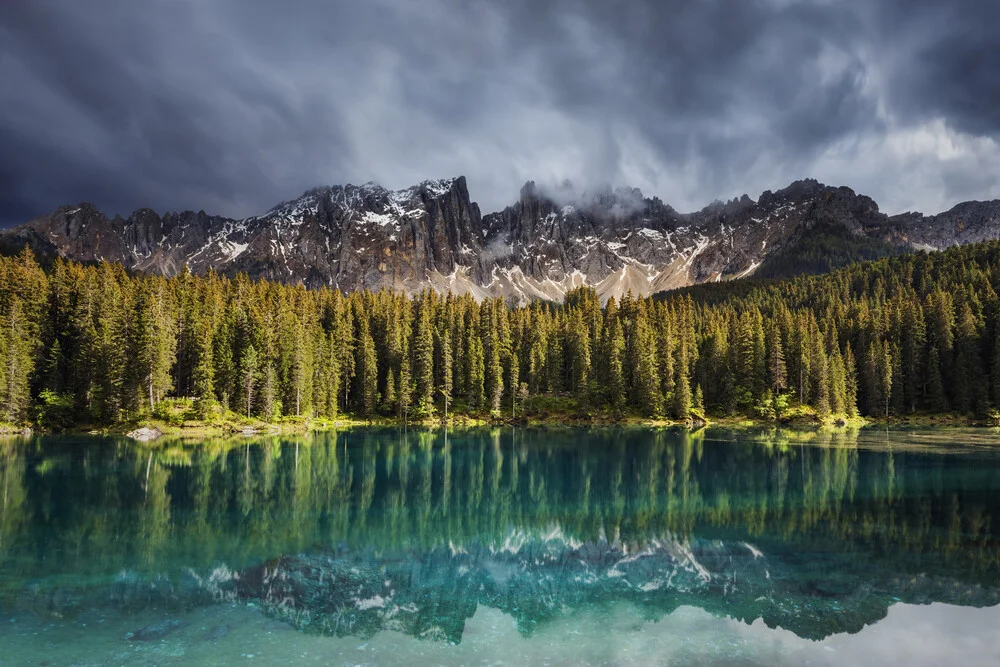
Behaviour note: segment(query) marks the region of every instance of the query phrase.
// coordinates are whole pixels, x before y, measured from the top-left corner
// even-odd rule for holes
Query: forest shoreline
[[[765,419],[746,416],[709,417],[685,422],[665,419],[651,419],[631,416],[616,418],[600,415],[589,418],[558,416],[521,419],[500,418],[490,419],[465,415],[449,416],[447,421],[441,418],[410,419],[405,422],[400,418],[386,417],[367,419],[351,416],[340,416],[336,418],[319,418],[271,423],[261,421],[241,423],[237,422],[207,423],[195,421],[171,424],[156,420],[123,423],[104,427],[80,425],[57,431],[48,430],[30,425],[0,424],[0,435],[114,435],[131,437],[136,440],[153,440],[163,436],[204,437],[220,437],[274,435],[298,435],[354,428],[402,427],[421,428],[529,427],[550,428],[574,427],[593,428],[610,427],[653,428],[686,427],[696,431],[707,427],[743,428],[774,427],[793,430],[844,429],[875,426],[916,427],[967,427],[990,428],[998,424],[962,415],[943,414],[939,415],[912,415],[908,417],[870,418],[835,416],[822,419]]]
[[[354,416],[340,416],[336,418],[312,418],[298,421],[205,423],[195,421],[178,424],[171,424],[156,420],[145,420],[99,427],[82,425],[54,431],[30,425],[0,424],[0,436],[63,435],[112,435],[129,437],[137,441],[150,441],[165,437],[224,437],[280,435],[290,436],[355,428],[401,427],[420,428],[440,428],[445,426],[456,429],[482,427],[595,428],[609,427],[646,428],[686,427],[695,430],[711,427],[738,428],[779,428],[805,432],[823,429],[845,429],[878,426],[907,427],[952,427],[995,428],[999,425],[990,421],[957,414],[923,414],[904,417],[872,418],[837,416],[809,419],[765,419],[743,415],[712,417],[684,422],[675,420],[642,418],[633,416],[614,418],[601,414],[588,418],[560,416],[519,418],[486,418],[466,415],[450,416],[446,422],[443,418],[403,419],[394,417],[362,418]]]
[[[965,414],[918,414],[906,416],[870,417],[831,415],[824,418],[811,414],[780,418],[764,418],[745,415],[697,417],[687,421],[643,417],[632,415],[617,417],[600,414],[587,417],[560,415],[519,417],[515,419],[451,414],[447,420],[437,417],[404,420],[397,417],[380,417],[369,419],[356,416],[345,416],[273,423],[261,422],[244,426],[193,423],[180,425],[170,425],[148,421],[138,425],[121,425],[104,429],[72,429],[66,432],[85,433],[103,433],[124,435],[135,428],[145,425],[157,428],[165,435],[259,435],[276,434],[291,435],[355,428],[394,427],[427,428],[522,427],[628,427],[651,428],[686,427],[695,430],[710,427],[745,428],[775,427],[803,431],[832,428],[838,429],[878,426],[903,427],[962,427],[995,428],[1000,425],[988,419],[981,419]]]

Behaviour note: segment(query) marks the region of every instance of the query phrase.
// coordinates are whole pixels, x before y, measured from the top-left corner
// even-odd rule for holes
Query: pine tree
[[[569,352],[571,379],[570,386],[572,391],[578,396],[582,396],[586,393],[591,370],[590,335],[584,321],[582,311],[578,309],[574,312],[572,320],[566,334]]]
[[[240,369],[242,381],[243,395],[247,418],[251,417],[251,412],[253,404],[254,391],[259,377],[259,357],[256,348],[250,343],[244,350],[240,363]]]
[[[434,350],[429,299],[425,296],[423,302],[419,305],[415,322],[413,338],[413,371],[416,384],[415,403],[415,408],[420,414],[429,415],[434,414]]]
[[[128,367],[126,354],[132,328],[124,287],[127,279],[121,266],[101,264],[94,275],[90,296],[92,300],[88,305],[88,315],[92,320],[88,327],[88,332],[92,337],[87,341],[88,353],[84,358],[89,367],[86,372],[92,375],[91,407],[97,420],[106,423],[113,423],[120,420],[125,403],[126,372]]]
[[[310,340],[306,334],[306,325],[301,318],[295,318],[292,337],[293,345],[290,384],[294,402],[295,416],[300,416],[311,408],[312,382],[312,365],[313,361]]]
[[[547,370],[547,352],[549,347],[547,333],[547,323],[537,308],[531,308],[529,317],[531,322],[528,332],[528,373],[529,391],[536,394],[541,392],[547,388],[546,376]]]
[[[899,384],[900,388],[900,400],[907,411],[914,412],[925,399],[923,392],[926,359],[925,352],[927,341],[925,318],[918,298],[913,294],[909,299],[901,300],[902,320],[899,334],[901,338],[899,367],[902,371]]]
[[[940,360],[942,378],[947,387],[952,385],[954,334],[955,319],[953,299],[951,294],[942,290],[937,290],[927,296],[924,307],[925,315],[927,319],[927,336],[929,346],[937,347]]]
[[[866,358],[866,375],[868,383],[868,399],[867,414],[872,415],[880,415],[889,416],[892,387],[892,362],[888,341],[873,341],[869,346]]]
[[[33,370],[34,361],[31,340],[23,335],[28,322],[21,301],[15,296],[10,305],[4,328],[3,343],[0,347],[2,362],[4,419],[9,422],[17,423],[25,419],[29,404],[29,379]]]
[[[736,356],[735,362],[736,372],[738,404],[745,409],[749,409],[754,401],[755,397],[760,396],[765,386],[764,370],[766,366],[766,361],[763,354],[763,330],[759,315],[751,311],[747,311],[741,315],[738,325],[735,350]]]
[[[486,394],[489,404],[489,409],[493,412],[499,411],[505,384],[503,375],[502,358],[502,347],[499,328],[499,321],[495,314],[496,304],[492,301],[488,301],[481,312],[481,333],[483,340],[483,351],[485,375],[484,380]]]
[[[565,366],[564,362],[565,356],[564,336],[565,326],[564,315],[561,311],[552,321],[546,341],[545,364],[546,390],[550,392],[562,392],[565,388]]]
[[[810,318],[809,329],[809,354],[808,399],[821,415],[827,414],[830,408],[829,385],[829,369],[824,338],[814,318]]]
[[[480,337],[473,334],[470,338],[470,344],[468,350],[468,378],[467,385],[468,389],[467,402],[470,408],[477,409],[483,408],[485,403],[484,380],[484,360],[482,343]]]
[[[770,384],[775,396],[779,395],[787,388],[787,373],[783,347],[781,341],[780,331],[774,326],[772,326],[770,336],[770,343],[768,365],[768,369],[770,376]]]
[[[147,401],[150,412],[154,410],[156,403],[171,390],[173,382],[172,371],[176,358],[176,327],[170,305],[166,303],[166,290],[164,285],[153,283],[151,278],[139,284],[132,318],[133,323],[129,345],[129,397],[136,401],[143,395]],[[135,408],[133,401],[129,401],[130,407]]]
[[[212,333],[205,318],[199,318],[191,335],[193,342],[194,361],[192,373],[192,383],[194,394],[199,402],[204,403],[214,400],[215,394],[215,373],[213,356]]]
[[[394,369],[389,368],[386,378],[385,389],[382,398],[382,412],[390,415],[395,414],[398,405],[398,401],[396,393],[398,382]]]
[[[358,337],[359,343],[357,365],[358,373],[357,377],[359,402],[358,407],[361,414],[368,417],[374,413],[378,398],[378,375],[377,360],[374,341],[371,335],[367,318],[361,317],[361,326]]]
[[[402,360],[398,384],[396,392],[399,414],[403,419],[405,424],[408,419],[409,411],[412,400],[413,390],[411,367],[409,360],[409,355],[404,355]]]
[[[847,381],[843,358],[837,345],[833,344],[828,358],[829,374],[829,384],[830,408],[834,414],[844,414],[848,412],[847,399]]]
[[[976,319],[968,303],[963,303],[960,308],[956,324],[956,332],[955,341],[956,355],[954,375],[954,384],[955,406],[958,411],[965,413],[972,411],[975,406],[975,395],[978,393],[982,363],[979,347],[979,334]]]
[[[885,416],[889,417],[889,407],[892,391],[892,365],[893,359],[891,355],[888,342],[883,342],[883,351],[881,355],[881,390],[883,394],[886,407]]]
[[[816,386],[814,400],[814,406],[819,414],[824,416],[830,414],[831,406],[829,368],[828,358],[823,351],[815,357],[813,366],[815,374],[815,380]]]
[[[625,403],[625,383],[623,371],[623,359],[625,352],[625,341],[620,321],[617,316],[609,317],[609,322],[604,328],[607,341],[606,346],[606,356],[608,367],[607,387],[609,396],[609,401],[616,409],[620,409]]]
[[[660,384],[656,359],[655,340],[643,308],[636,311],[634,327],[634,342],[632,348],[632,366],[633,370],[632,401],[644,416],[655,417],[661,413],[663,401],[660,391]],[[675,412],[683,408],[683,403],[675,401]],[[678,377],[687,377],[685,373],[678,367]],[[690,399],[688,394],[688,408]]]
[[[660,326],[655,328],[657,354],[658,372],[661,382],[660,389],[664,402],[672,408],[675,397],[676,383],[675,358],[678,353],[678,343],[683,344],[684,342],[680,336],[674,337],[674,330],[677,325],[675,313],[664,312],[660,318]]]
[[[857,365],[851,346],[848,344],[845,349],[844,358],[845,394],[845,408],[848,415],[852,417],[856,417],[858,413],[858,407],[857,398],[858,394]]]
[[[277,378],[273,363],[267,365],[263,375],[263,383],[261,399],[262,409],[263,415],[266,421],[272,421],[280,416],[279,404],[277,400]]]
[[[439,390],[444,404],[444,416],[447,420],[450,405],[452,400],[453,388],[453,361],[451,341],[451,331],[449,327],[445,326],[440,334],[441,344],[441,381]]]
[[[991,370],[990,377],[992,405],[996,408],[1000,408],[1000,323],[997,316],[994,316],[992,349]]]
[[[932,346],[928,354],[927,369],[927,378],[925,386],[925,390],[927,405],[930,410],[938,413],[947,411],[948,408],[945,395],[945,390],[940,368],[940,356],[936,346]]]
[[[672,409],[673,415],[676,419],[687,420],[690,414],[692,406],[692,395],[688,375],[679,367],[677,370],[677,375]]]

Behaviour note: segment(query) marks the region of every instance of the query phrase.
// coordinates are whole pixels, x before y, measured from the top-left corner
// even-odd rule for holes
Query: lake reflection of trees
[[[273,437],[143,446],[108,438],[46,438],[0,444],[0,566],[26,577],[62,572],[102,574],[127,569],[151,572],[223,562],[234,569],[286,554],[337,547],[399,553],[469,544],[501,546],[515,530],[547,534],[557,527],[566,538],[580,543],[605,539],[637,547],[662,534],[751,541],[789,550],[826,549],[889,553],[924,570],[930,562],[949,562],[988,576],[1000,564],[994,504],[1000,490],[995,464],[984,465],[982,456],[943,456],[856,448],[857,431],[816,434],[808,446],[779,431],[757,434],[676,430],[525,430],[409,431],[365,429],[295,438]]]

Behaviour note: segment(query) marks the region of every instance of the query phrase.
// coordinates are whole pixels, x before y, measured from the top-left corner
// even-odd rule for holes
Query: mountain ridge
[[[935,216],[911,212],[887,217],[873,199],[846,187],[827,186],[813,179],[798,180],[783,189],[711,203],[697,212],[680,213],[657,197],[646,197],[635,187],[603,188],[577,193],[568,182],[557,188],[544,188],[529,180],[521,189],[518,200],[500,211],[483,214],[470,195],[465,176],[425,181],[401,190],[390,190],[374,182],[315,187],[258,215],[237,219],[190,211],[159,214],[146,207],[111,219],[90,203],[59,207],[52,213],[0,233],[0,245],[11,252],[27,245],[43,256],[122,263],[127,268],[173,276],[187,267],[194,272],[247,273],[251,277],[351,290],[386,288],[411,293],[427,288],[523,301],[537,299],[560,300],[567,291],[587,284],[596,288],[602,300],[628,292],[643,295],[698,283],[745,277],[759,272],[773,277],[787,270],[824,270],[844,261],[906,250],[939,250],[951,245],[1000,238],[1000,200],[964,202]],[[809,241],[819,234],[850,249],[841,254]],[[796,262],[798,253],[831,255],[818,262]]]

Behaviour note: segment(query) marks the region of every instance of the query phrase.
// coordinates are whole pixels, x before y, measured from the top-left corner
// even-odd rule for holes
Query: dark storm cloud
[[[521,183],[529,178],[554,184],[569,178],[580,188],[606,183],[636,185],[682,209],[812,176],[871,194],[890,212],[915,207],[936,211],[965,198],[1000,196],[995,164],[1000,163],[1000,56],[992,33],[1000,26],[1000,10],[993,2],[728,0],[693,2],[370,0],[366,2],[194,0],[127,1],[11,0],[0,6],[0,222],[18,223],[62,204],[90,200],[115,213],[140,207],[201,209],[229,215],[254,214],[317,184],[374,180],[399,188],[426,178],[467,174],[473,196],[489,211],[513,200]]]
[[[878,39],[898,51],[894,56],[889,48],[888,59],[893,61],[893,79],[890,83],[890,90],[900,113],[912,118],[944,116],[959,130],[996,136],[1000,128],[1000,51],[997,47],[997,33],[1000,28],[1000,3],[980,0],[955,0],[951,2],[932,2],[928,0],[914,0],[910,2],[879,3],[867,9],[874,16]]]

